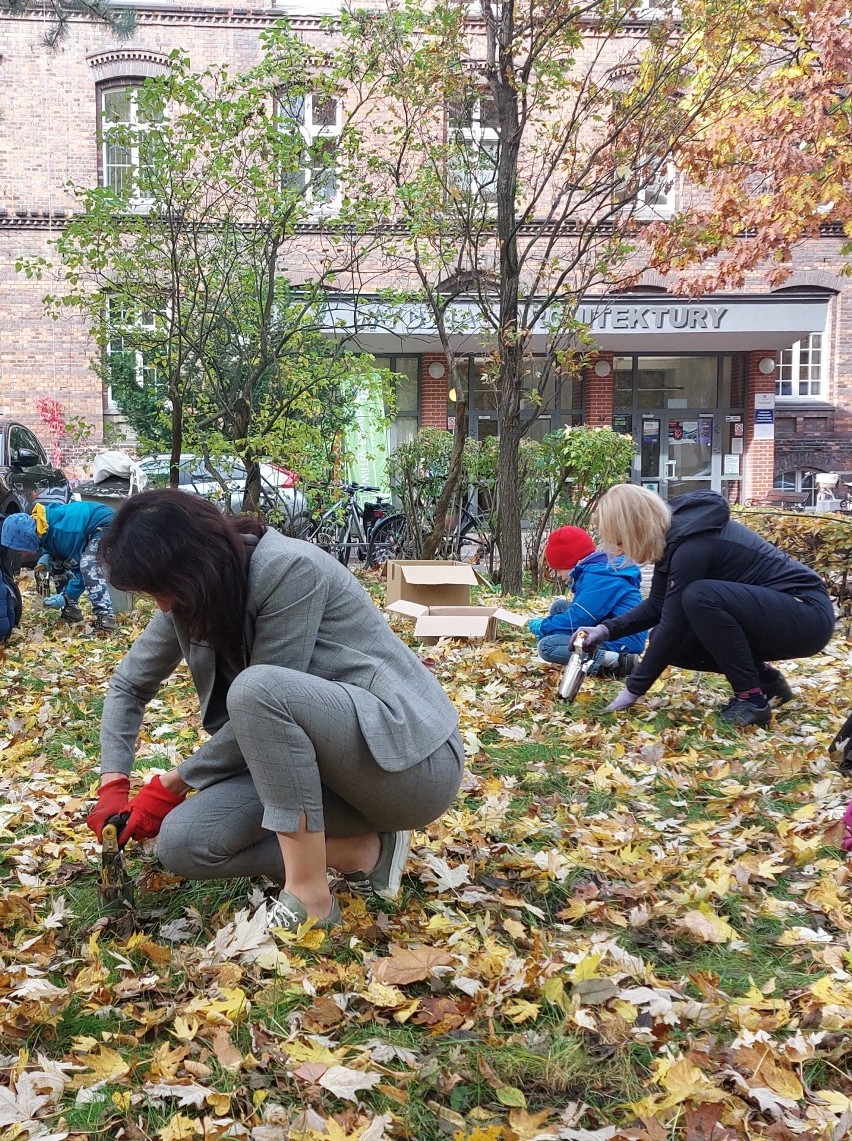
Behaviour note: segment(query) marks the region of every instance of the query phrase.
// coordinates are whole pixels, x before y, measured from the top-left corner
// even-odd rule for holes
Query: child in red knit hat
[[[579,627],[599,624],[634,607],[641,601],[639,568],[619,553],[614,557],[597,550],[591,537],[583,528],[564,525],[552,532],[545,547],[545,559],[560,581],[570,583],[573,598],[555,598],[547,617],[529,619],[528,626],[538,640],[538,654],[544,662],[565,665],[570,655],[573,635]],[[629,676],[645,646],[646,636],[644,632],[606,643],[597,650],[590,675],[603,673],[609,676]]]

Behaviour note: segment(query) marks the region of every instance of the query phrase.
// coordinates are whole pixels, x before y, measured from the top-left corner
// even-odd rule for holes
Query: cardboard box
[[[438,605],[428,606],[401,598],[387,606],[388,611],[405,615],[415,620],[414,634],[427,644],[432,644],[445,637],[472,640],[496,640],[498,636],[498,623],[505,622],[518,627],[526,626],[527,617],[497,606],[446,606]]]
[[[429,606],[470,606],[470,591],[472,586],[483,581],[471,564],[455,561],[422,560],[392,560],[386,564],[387,603],[392,604],[399,600],[405,600]]]

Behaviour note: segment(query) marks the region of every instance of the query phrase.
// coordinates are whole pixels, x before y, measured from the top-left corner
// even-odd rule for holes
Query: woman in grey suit
[[[328,554],[310,544],[285,537],[252,518],[227,519],[209,502],[174,489],[141,493],[125,502],[101,543],[100,556],[111,584],[121,590],[151,594],[159,609],[110,679],[101,725],[101,790],[88,824],[99,837],[109,817],[130,813],[119,840],[158,838],[157,852],[165,867],[190,879],[265,875],[286,886],[273,906],[272,923],[294,931],[309,915],[326,928],[340,923],[340,911],[329,890],[326,867],[334,867],[357,894],[396,897],[409,847],[409,830],[427,825],[445,811],[457,793],[464,767],[456,711],[435,678],[397,637],[354,577]],[[182,659],[188,663],[209,740],[171,772],[153,778],[131,799],[129,778],[145,707]]]

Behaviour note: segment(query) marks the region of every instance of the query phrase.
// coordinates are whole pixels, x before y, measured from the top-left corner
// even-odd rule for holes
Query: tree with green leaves
[[[357,143],[362,169],[362,195],[372,195],[377,216],[391,224],[384,250],[389,265],[415,283],[409,291],[387,299],[388,321],[395,307],[400,322],[417,309],[429,317],[450,367],[450,383],[463,398],[456,424],[456,446],[443,498],[449,504],[461,474],[468,378],[458,364],[473,343],[488,362],[484,382],[491,389],[500,427],[497,490],[502,587],[507,593],[519,591],[523,566],[518,481],[519,441],[588,360],[589,340],[576,312],[584,294],[627,286],[641,273],[642,228],[670,184],[672,149],[724,107],[725,96],[740,86],[740,69],[760,48],[738,33],[742,19],[754,9],[741,0],[684,5],[675,21],[656,5],[651,19],[642,20],[633,1],[597,0],[584,4],[557,0],[481,0],[479,15],[469,0],[438,0],[427,8],[412,0],[343,17],[341,69],[358,93],[362,124]]]
[[[70,22],[74,17],[94,21],[102,25],[106,31],[122,41],[134,36],[137,26],[136,12],[128,8],[115,8],[110,0],[0,0],[0,15],[15,17],[32,13],[43,19],[47,16],[43,38],[44,45],[53,50],[57,49],[67,37]]]
[[[186,55],[173,52],[167,72],[132,91],[136,114],[103,122],[108,167],[118,173],[100,186],[75,188],[81,207],[55,243],[58,285],[46,302],[54,316],[69,308],[88,314],[101,347],[106,376],[121,407],[144,437],[171,450],[173,475],[182,450],[237,453],[249,471],[246,506],[256,505],[260,486],[257,462],[273,457],[295,467],[339,442],[360,391],[379,375],[368,360],[347,350],[345,341],[328,336],[327,288],[352,267],[362,250],[357,215],[343,197],[310,240],[310,270],[291,281],[284,266],[305,261],[300,226],[320,215],[336,190],[337,158],[327,135],[306,136],[303,126],[306,103],[316,117],[340,115],[338,93],[331,78],[318,73],[307,46],[281,26],[264,36],[262,56],[254,67],[233,76],[223,65],[195,74]],[[27,264],[28,273],[48,273],[47,264]]]

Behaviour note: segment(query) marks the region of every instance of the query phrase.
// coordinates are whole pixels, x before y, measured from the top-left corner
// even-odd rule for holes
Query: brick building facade
[[[637,445],[633,478],[670,495],[689,487],[712,486],[739,500],[764,498],[773,485],[793,491],[811,490],[814,471],[852,472],[852,320],[847,316],[852,280],[841,275],[843,235],[827,227],[821,239],[804,244],[796,253],[795,272],[783,288],[771,292],[757,274],[740,294],[687,300],[678,291],[678,281],[648,274],[633,293],[584,300],[601,351],[559,407],[543,412],[534,430],[542,432],[580,422],[631,432]],[[46,255],[74,204],[67,182],[92,185],[104,177],[102,152],[96,137],[104,93],[165,69],[170,51],[189,47],[194,68],[225,60],[235,70],[257,61],[261,31],[286,14],[294,29],[321,47],[325,4],[289,0],[246,10],[215,2],[154,0],[136,5],[140,26],[133,40],[120,45],[93,23],[74,17],[67,40],[56,53],[41,45],[41,18],[1,16],[0,94],[3,124],[0,147],[0,414],[14,416],[45,437],[34,403],[42,395],[58,401],[69,415],[85,417],[98,440],[115,411],[91,367],[94,348],[83,320],[71,315],[54,322],[45,316],[41,299],[50,286],[28,278],[15,268],[20,260]],[[446,366],[436,339],[421,334],[416,341],[364,337],[363,346],[382,356],[404,356],[412,386],[399,431],[407,433],[417,424],[444,428],[453,413]],[[469,409],[472,434],[494,433],[500,426],[481,389]],[[286,269],[298,279],[298,255]],[[304,236],[307,257],[312,236]]]

